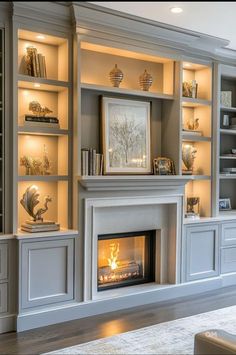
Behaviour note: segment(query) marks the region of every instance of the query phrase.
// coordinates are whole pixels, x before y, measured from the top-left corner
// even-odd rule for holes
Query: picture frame
[[[228,211],[232,209],[231,207],[231,203],[230,198],[221,198],[223,199],[219,199],[219,210],[221,211],[225,211],[229,210]]]
[[[107,97],[102,96],[102,147],[104,158],[104,174],[151,174],[151,159],[150,126],[150,102],[145,101],[140,101]]]
[[[164,157],[158,157],[153,160],[153,171],[154,175],[175,175],[175,168],[174,163],[171,159]]]

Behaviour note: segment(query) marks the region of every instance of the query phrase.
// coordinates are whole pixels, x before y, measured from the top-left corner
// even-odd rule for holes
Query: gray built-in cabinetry
[[[235,176],[221,176],[222,167],[235,166],[236,160],[221,157],[228,150],[236,147],[236,136],[234,131],[222,128],[222,115],[227,112],[232,118],[236,113],[236,73],[235,60],[226,57],[221,46],[228,44],[223,40],[187,31],[179,31],[168,26],[107,10],[88,3],[73,3],[45,2],[43,8],[41,3],[35,2],[1,2],[0,7],[0,42],[0,191],[0,239],[0,333],[15,329],[19,331],[128,307],[196,293],[236,283],[236,201]],[[157,283],[155,292],[139,293],[133,298],[129,295],[124,299],[112,296],[87,301],[85,287],[92,276],[87,274],[85,257],[95,252],[85,239],[86,230],[92,235],[93,229],[92,224],[85,229],[84,224],[90,222],[85,209],[96,198],[111,200],[122,198],[131,199],[138,196],[142,199],[163,196],[163,176],[81,176],[81,148],[94,148],[101,154],[100,96],[130,99],[151,102],[151,158],[166,156],[174,160],[177,175],[166,179],[165,192],[177,195],[180,200],[178,214],[180,221],[178,228],[181,232],[177,247],[180,258],[176,258],[178,276],[175,283],[159,287]],[[20,225],[28,218],[20,203],[23,192],[31,184],[37,184],[43,194],[50,194],[54,198],[45,217],[60,222],[61,232],[31,234],[19,232]],[[60,128],[28,127],[24,126],[24,116],[31,100],[36,100],[52,109],[60,119]],[[45,143],[50,151],[50,158],[55,162],[51,175],[27,175],[20,161],[20,157],[43,151]],[[20,65],[26,49],[32,43],[47,58],[47,78],[29,76]],[[183,177],[182,172],[182,144],[191,144],[198,150],[194,165],[194,174]],[[187,196],[200,196],[200,219],[195,222],[184,219]],[[196,80],[198,84],[198,98],[183,97],[182,81]],[[109,80],[109,73],[116,63],[124,73],[124,80],[119,88],[114,88]],[[140,89],[138,79],[145,69],[153,75],[153,84],[148,93]],[[220,90],[230,90],[233,94],[232,107],[225,108],[220,105]],[[187,121],[198,118],[202,135],[192,135],[185,130]],[[219,213],[219,198],[230,198],[233,210]],[[95,215],[99,217],[99,209],[92,207],[91,218]]]

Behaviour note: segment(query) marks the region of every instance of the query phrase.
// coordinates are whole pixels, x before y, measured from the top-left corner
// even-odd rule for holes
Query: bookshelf
[[[70,229],[72,225],[71,214],[72,165],[70,157],[71,153],[72,135],[71,103],[72,85],[71,69],[69,65],[71,54],[71,41],[69,37],[60,37],[56,35],[29,31],[25,29],[18,29],[18,49],[17,92],[17,135],[18,139],[17,152],[17,198],[18,202],[17,211],[17,222],[15,226],[15,231],[19,230],[21,225],[30,217],[19,203],[24,193],[29,186],[37,186],[39,194],[39,207],[43,207],[44,198],[48,195],[52,200],[49,204],[47,212],[42,216],[46,219],[59,223],[63,230]],[[28,47],[33,48],[44,57],[46,75],[41,75],[43,71],[29,72],[27,65],[27,51]],[[40,109],[48,109],[45,118],[57,118],[59,123],[38,122],[26,122],[25,116],[40,116],[37,112],[33,113],[30,105],[33,101],[40,104]]]
[[[187,145],[191,146],[196,150],[193,168],[193,173],[191,177],[191,181],[186,184],[185,191],[185,205],[187,202],[187,197],[200,197],[200,217],[210,217],[212,214],[211,208],[212,190],[212,158],[212,69],[210,65],[188,62],[182,62],[182,82],[190,83],[195,80],[197,84],[197,92],[191,97],[184,96],[184,90],[181,91],[181,120],[182,124],[181,135],[181,144],[182,148]],[[182,173],[186,168],[183,163],[182,168]]]
[[[5,178],[4,174],[5,170],[5,147],[4,134],[5,130],[4,113],[4,54],[3,56],[4,50],[4,33],[2,29],[0,29],[0,234],[4,233],[5,225],[4,227],[5,211]]]

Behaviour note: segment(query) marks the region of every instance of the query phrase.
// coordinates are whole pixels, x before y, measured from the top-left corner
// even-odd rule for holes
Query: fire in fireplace
[[[155,231],[146,231],[142,232],[138,232],[100,235],[98,237],[98,291],[114,288],[143,283],[152,282],[155,280]]]

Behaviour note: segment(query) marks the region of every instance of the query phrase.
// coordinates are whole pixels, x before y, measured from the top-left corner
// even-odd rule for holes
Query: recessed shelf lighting
[[[189,63],[184,63],[184,67],[191,67],[191,64]]]
[[[45,38],[45,36],[43,35],[37,35],[36,38],[39,39],[44,40]]]
[[[170,8],[170,11],[173,13],[178,14],[183,12],[183,9],[180,7],[174,7]]]
[[[41,86],[40,85],[39,83],[35,83],[34,86],[35,87],[37,88]]]

